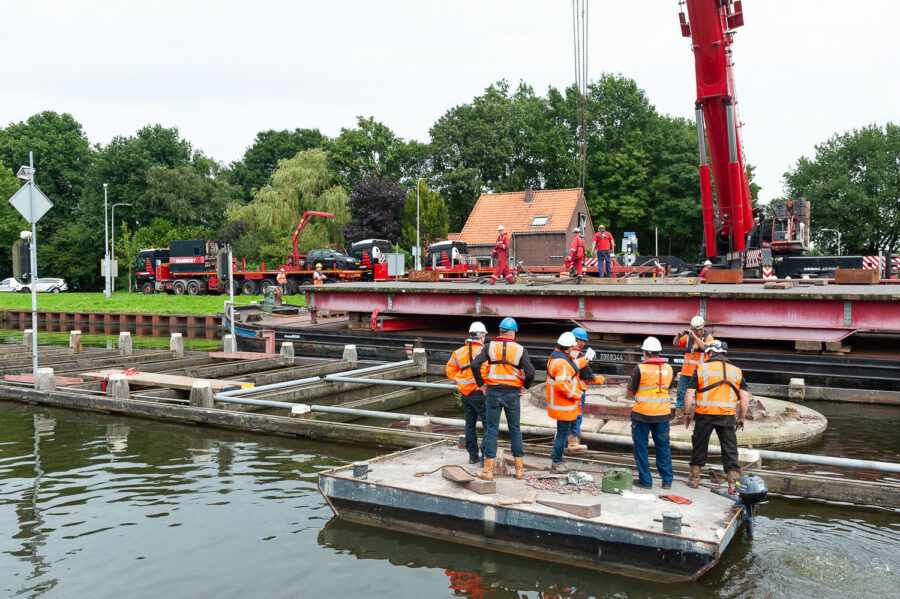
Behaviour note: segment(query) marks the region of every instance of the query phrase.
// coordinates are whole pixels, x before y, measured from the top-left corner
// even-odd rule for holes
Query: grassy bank
[[[146,295],[119,291],[107,300],[102,293],[63,293],[55,294],[39,293],[37,299],[37,310],[64,311],[145,313],[214,315],[223,309],[223,303],[228,296],[178,296],[162,294]],[[31,295],[19,293],[0,293],[0,310],[9,309],[31,309]],[[247,304],[253,301],[262,302],[262,296],[242,296],[235,297],[236,304]],[[301,295],[285,297],[286,304],[305,305],[305,298]]]

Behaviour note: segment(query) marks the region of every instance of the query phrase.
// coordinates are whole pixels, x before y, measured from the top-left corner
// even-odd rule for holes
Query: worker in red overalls
[[[498,237],[492,252],[491,256],[496,259],[495,267],[490,280],[490,284],[495,284],[498,278],[506,277],[506,281],[509,285],[515,283],[515,279],[508,265],[509,237],[504,231],[503,225],[498,225]]]
[[[573,231],[573,239],[572,246],[570,250],[569,259],[577,277],[577,283],[581,285],[583,278],[583,264],[585,256],[585,243],[580,228],[576,227]]]

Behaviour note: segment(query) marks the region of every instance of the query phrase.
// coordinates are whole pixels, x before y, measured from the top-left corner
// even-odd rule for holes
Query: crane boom
[[[334,214],[330,213],[314,211],[306,211],[303,214],[293,235],[292,242],[293,253],[289,258],[290,266],[299,267],[299,262],[298,241],[301,230],[305,227],[312,216],[317,216],[327,218],[334,218]]]
[[[695,62],[697,97],[695,104],[700,158],[699,170],[704,227],[705,250],[708,257],[746,249],[746,235],[754,228],[754,218],[736,108],[731,47],[735,29],[743,25],[742,0],[682,0],[687,7],[687,17],[681,11],[680,20],[682,36],[691,38]],[[715,204],[712,195],[712,179],[716,187]],[[709,163],[706,150],[707,142],[709,147]]]

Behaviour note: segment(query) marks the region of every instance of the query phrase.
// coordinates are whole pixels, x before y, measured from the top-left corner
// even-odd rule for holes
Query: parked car
[[[65,280],[60,278],[37,278],[36,292],[40,293],[44,292],[57,293],[68,290]],[[31,293],[31,286],[29,282],[25,284],[19,284],[17,291],[24,293]]]
[[[331,249],[320,249],[311,251],[306,254],[306,268],[310,270],[314,269],[317,263],[321,263],[324,270],[347,270],[358,269],[362,266],[360,261],[339,251]]]
[[[10,277],[0,281],[0,292],[18,292],[22,285],[14,278]]]

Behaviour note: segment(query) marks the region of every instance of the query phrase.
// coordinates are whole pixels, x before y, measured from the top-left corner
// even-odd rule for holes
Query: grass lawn
[[[41,293],[37,295],[37,310],[62,311],[145,313],[214,315],[223,309],[223,302],[228,299],[228,295],[180,296],[161,294],[147,295],[118,291],[107,301],[102,292],[96,293],[73,293],[65,292],[57,294]],[[0,293],[0,309],[31,309],[31,295],[20,293]],[[236,305],[248,304],[252,301],[262,302],[262,296],[248,296],[242,295],[235,298]],[[305,305],[305,296],[295,295],[284,298],[286,304]]]

